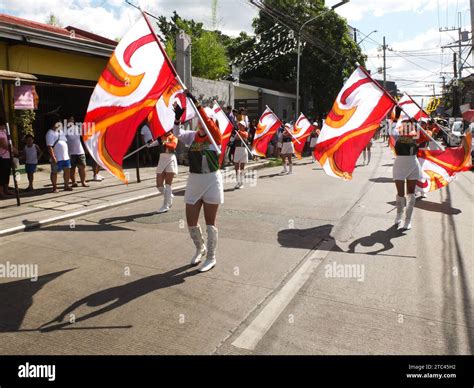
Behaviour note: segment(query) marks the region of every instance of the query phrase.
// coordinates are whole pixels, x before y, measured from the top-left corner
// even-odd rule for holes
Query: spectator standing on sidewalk
[[[150,165],[155,163],[155,156],[158,152],[156,147],[158,146],[156,142],[152,144],[153,136],[149,127],[147,124],[144,124],[140,131],[141,140],[143,145],[150,145],[144,149],[142,154],[143,156],[143,163],[146,167],[148,161]]]
[[[33,191],[34,175],[37,169],[38,160],[41,158],[42,152],[38,145],[34,143],[34,137],[30,134],[26,135],[24,140],[26,144],[23,150],[23,155],[25,159],[25,168],[28,178],[29,185],[28,186],[27,191]]]
[[[373,138],[372,138],[364,149],[363,152],[363,156],[364,164],[369,165],[371,160],[371,148],[373,144]]]
[[[69,116],[67,121],[66,136],[68,148],[69,155],[71,163],[71,167],[70,178],[72,187],[77,187],[75,172],[77,167],[78,171],[80,180],[83,187],[90,187],[86,182],[86,158],[84,149],[81,143],[81,135],[80,130],[76,124],[73,116]]]
[[[8,138],[4,119],[0,118],[0,199],[6,198],[11,195],[8,189],[11,172],[11,156],[9,151],[8,142]],[[13,153],[17,152],[13,148]]]
[[[55,113],[50,115],[46,116],[46,120],[47,128],[51,128],[46,132],[46,143],[50,157],[51,167],[51,171],[52,193],[58,193],[57,184],[57,175],[59,172],[63,172],[64,184],[64,191],[72,191],[72,187],[69,185],[71,164],[69,157],[68,150],[67,140],[59,118]]]

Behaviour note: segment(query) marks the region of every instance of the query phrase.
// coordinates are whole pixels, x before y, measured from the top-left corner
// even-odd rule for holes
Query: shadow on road
[[[95,307],[99,307],[99,309],[79,317],[74,318],[76,323],[101,315],[120,307],[134,300],[157,290],[174,286],[185,282],[185,278],[199,274],[197,270],[189,272],[183,272],[194,267],[187,265],[162,274],[154,275],[131,282],[123,285],[110,288],[96,292],[77,301],[63,311],[58,317],[40,327],[40,332],[47,332],[59,330],[71,325],[70,321],[62,322],[70,314],[82,306]]]
[[[392,242],[393,239],[404,236],[405,235],[403,230],[398,230],[397,225],[393,225],[387,230],[381,230],[374,232],[368,236],[362,237],[357,239],[350,243],[348,253],[356,253],[356,249],[358,245],[365,247],[374,247],[379,244],[383,245],[383,248],[370,252],[363,252],[363,254],[370,255],[376,255],[385,252],[389,251],[394,248],[394,244]]]
[[[73,227],[69,225],[57,225],[41,228],[41,231],[58,232],[69,232],[67,231],[76,232],[104,232],[125,231],[134,231],[136,230],[121,227],[113,225],[103,224],[89,224],[83,225],[85,224],[75,225]],[[31,230],[27,232],[32,232],[35,230]]]
[[[331,234],[331,232],[334,226],[331,224],[324,225],[307,229],[289,229],[278,231],[278,241],[280,245],[284,247],[306,249],[314,249],[319,242],[324,239],[324,240],[335,241]],[[339,252],[343,251],[335,243],[331,251]]]
[[[415,207],[424,210],[434,212],[442,213],[448,215],[456,215],[462,212],[460,209],[454,208],[451,206],[451,202],[448,200],[441,203],[434,202],[423,200],[417,200]]]
[[[263,175],[258,177],[258,179],[267,179],[276,177],[281,176],[279,177],[284,176],[284,174],[276,173],[275,174]]]
[[[114,226],[110,224],[124,224],[133,222],[139,219],[151,217],[157,215],[157,211],[153,212],[138,214],[126,215],[122,216],[112,217],[102,219],[99,221],[99,225],[106,226]],[[124,230],[130,230],[125,228],[124,228]]]
[[[462,213],[461,209],[453,208],[448,200],[441,203],[434,202],[418,199],[415,204],[415,208],[427,211],[440,213],[448,215],[456,215]],[[386,203],[396,207],[396,203],[394,201]]]
[[[39,276],[36,282],[26,279],[0,284],[0,332],[15,332],[19,330],[28,310],[33,305],[33,296],[37,293],[47,284],[53,281],[62,275],[75,269],[75,268]]]
[[[369,179],[370,182],[379,183],[392,183],[394,182],[392,178],[385,177],[381,177],[379,178],[375,178]]]

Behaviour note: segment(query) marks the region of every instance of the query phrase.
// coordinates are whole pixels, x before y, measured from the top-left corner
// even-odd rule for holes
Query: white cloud
[[[39,1],[31,0],[14,1],[10,0],[0,0],[1,7],[0,12],[14,13],[20,17],[44,23],[52,12],[58,18],[63,26],[72,25],[112,39],[122,36],[130,26],[130,22],[136,20],[139,16],[139,11],[128,5],[122,0],[43,0]],[[181,17],[204,23],[205,27],[211,27],[211,0],[200,1],[190,0],[164,0],[160,1],[152,0],[135,1],[145,10],[157,16],[162,16],[170,17],[175,9]],[[230,35],[237,35],[242,31],[252,32],[251,22],[258,11],[244,0],[221,0],[218,4],[218,28]]]
[[[438,6],[438,2],[434,0],[356,0],[351,0],[349,3],[344,5],[337,9],[337,12],[342,16],[348,19],[349,22],[359,21],[365,17],[368,16],[380,17],[388,14],[402,12],[411,12],[421,14],[427,11],[431,11],[436,10]],[[463,11],[469,7],[469,0],[456,0],[458,9],[459,11]],[[447,7],[453,8],[453,2],[449,3],[442,1],[439,5],[440,12],[445,12]],[[328,3],[330,6],[332,3]]]
[[[452,51],[449,49],[442,50],[441,47],[453,41],[452,37],[446,33],[441,33],[436,29],[430,29],[410,39],[405,39],[388,44],[391,50],[387,50],[387,79],[397,82],[399,89],[413,95],[426,95],[432,93],[432,84],[434,84],[436,93],[441,93],[441,76],[440,72],[452,72]],[[367,66],[373,73],[377,72],[377,69],[382,67],[382,53],[375,46],[365,52],[369,57],[367,62]],[[453,74],[446,74],[446,82],[452,78]],[[376,78],[381,79],[383,75],[377,74]],[[471,55],[466,63],[471,64]],[[421,97],[417,97],[418,102],[421,102]],[[463,75],[468,75],[467,70]]]

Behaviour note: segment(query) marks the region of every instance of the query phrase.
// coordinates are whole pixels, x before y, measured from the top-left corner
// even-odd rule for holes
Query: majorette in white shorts
[[[294,152],[294,147],[292,142],[284,142],[282,146],[281,153],[282,155],[286,155],[293,154]]]
[[[163,172],[170,173],[178,174],[178,167],[176,155],[171,153],[161,153],[158,165],[156,171],[157,174],[162,174]]]
[[[220,171],[204,174],[190,173],[188,179],[184,200],[186,204],[194,205],[200,200],[208,204],[224,204],[224,188],[222,175]]]
[[[415,154],[414,156],[397,156],[394,163],[393,168],[393,180],[417,180],[422,179],[423,176],[421,167],[419,163],[418,159]]]
[[[244,147],[237,147],[235,148],[234,159],[234,163],[248,163],[248,152],[246,148]]]

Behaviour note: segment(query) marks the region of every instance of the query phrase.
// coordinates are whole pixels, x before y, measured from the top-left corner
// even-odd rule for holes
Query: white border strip
[[[260,341],[273,325],[277,319],[307,281],[315,270],[329,253],[336,243],[332,240],[324,240],[320,245],[304,262],[288,281],[276,294],[257,316],[232,344],[235,347],[248,350],[254,350]]]

